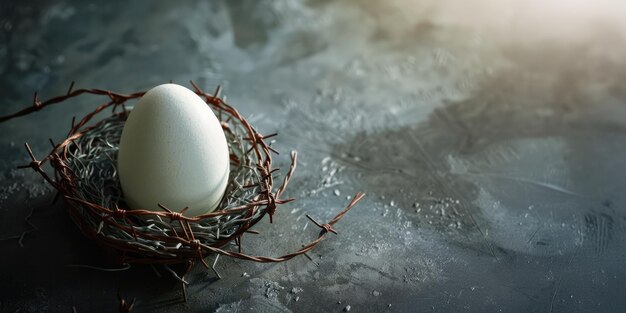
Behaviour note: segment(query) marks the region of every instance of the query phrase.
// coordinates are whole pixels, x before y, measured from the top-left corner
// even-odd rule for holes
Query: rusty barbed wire
[[[53,146],[52,152],[41,159],[36,158],[29,145],[24,143],[31,162],[19,168],[32,168],[57,190],[57,194],[68,203],[68,213],[83,234],[120,253],[120,263],[169,264],[188,262],[188,270],[181,276],[174,274],[181,282],[186,296],[184,276],[198,260],[207,268],[211,268],[204,259],[210,254],[221,255],[258,262],[283,262],[310,251],[323,240],[328,232],[338,233],[333,226],[364,197],[364,193],[356,193],[347,206],[327,223],[321,223],[306,215],[320,230],[318,237],[294,252],[277,257],[248,255],[242,252],[242,238],[245,233],[259,233],[250,229],[267,214],[271,221],[278,206],[295,200],[282,197],[296,168],[297,154],[294,150],[290,156],[290,165],[278,188],[274,188],[274,176],[278,169],[272,167],[272,153],[279,153],[264,140],[277,134],[262,135],[233,107],[226,103],[220,96],[221,86],[217,87],[213,94],[208,94],[191,81],[194,92],[204,100],[216,114],[227,137],[231,154],[231,178],[219,210],[189,218],[160,204],[163,211],[127,210],[119,206],[124,201],[117,179],[115,162],[118,141],[125,121],[130,111],[126,106],[127,101],[140,98],[145,92],[125,94],[99,89],[74,89],[74,81],[65,94],[41,102],[35,92],[32,105],[15,113],[0,117],[0,123],[39,111],[44,108],[86,94],[108,97],[107,101],[101,104],[77,122],[74,116],[66,139]],[[108,108],[112,108],[111,115],[89,125],[96,116]],[[47,162],[53,167],[54,176],[47,174],[43,167]],[[227,248],[237,245],[237,251]]]

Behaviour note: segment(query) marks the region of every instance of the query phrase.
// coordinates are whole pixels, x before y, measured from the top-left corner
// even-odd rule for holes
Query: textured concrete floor
[[[626,199],[624,195],[626,159],[626,8],[617,1],[481,1],[330,1],[155,1],[148,3],[65,1],[3,1],[0,7],[0,116],[29,105],[34,90],[43,98],[63,93],[73,79],[79,87],[96,87],[129,93],[171,80],[183,84],[191,79],[208,89],[222,83],[227,98],[264,133],[279,132],[276,147],[281,151],[299,150],[300,164],[288,194],[300,200],[283,207],[276,217],[278,223],[261,222],[254,228],[263,234],[244,243],[247,252],[275,256],[297,248],[317,235],[303,214],[329,219],[349,201],[345,197],[362,190],[369,196],[336,226],[340,234],[326,241],[311,254],[282,264],[261,264],[221,258],[216,266],[224,278],[218,281],[211,272],[198,267],[191,276],[189,301],[182,304],[179,285],[163,271],[140,265],[122,272],[102,272],[72,265],[115,266],[93,243],[83,238],[59,205],[48,205],[54,193],[34,173],[13,169],[27,160],[21,144],[27,140],[40,157],[48,150],[47,138],[61,139],[70,126],[71,116],[82,116],[96,106],[87,97],[0,125],[0,238],[12,237],[30,228],[23,218],[35,209],[30,221],[38,227],[22,240],[0,240],[0,312],[69,312],[74,305],[79,312],[115,312],[118,294],[137,301],[135,312],[337,312],[348,309],[359,312],[622,312],[626,304],[622,287],[626,279]],[[279,165],[287,165],[287,153],[281,154]]]

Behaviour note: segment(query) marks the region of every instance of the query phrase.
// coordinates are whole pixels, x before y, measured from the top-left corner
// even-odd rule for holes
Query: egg
[[[131,111],[124,126],[120,141],[117,161],[119,178],[125,201],[130,209],[141,209],[153,211],[163,211],[157,204],[162,204],[173,211],[181,212],[182,208],[189,207],[184,216],[195,216],[212,211],[218,206],[227,186],[230,166],[228,145],[221,125],[214,113],[200,97],[190,90],[182,86],[174,84],[163,84],[149,90],[137,103]]]

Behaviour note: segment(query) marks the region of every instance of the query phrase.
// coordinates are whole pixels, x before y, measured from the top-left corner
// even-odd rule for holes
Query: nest
[[[100,89],[83,89],[73,90],[73,82],[66,94],[41,102],[35,93],[33,105],[11,115],[0,117],[1,122],[37,111],[47,106],[86,94],[103,96],[108,100],[80,120],[72,119],[72,125],[66,139],[58,144],[52,142],[52,152],[40,160],[35,157],[29,146],[24,144],[32,161],[23,167],[32,168],[58,191],[57,195],[66,201],[69,215],[84,235],[117,252],[122,264],[140,263],[149,264],[163,264],[188,263],[190,268],[197,260],[209,268],[205,258],[210,254],[224,255],[259,262],[282,262],[311,250],[330,232],[336,233],[332,226],[365,195],[359,193],[355,195],[345,209],[327,223],[323,224],[306,215],[320,230],[318,237],[295,252],[278,257],[255,256],[242,253],[242,236],[247,233],[258,233],[250,229],[268,214],[271,223],[277,206],[295,200],[282,197],[296,167],[297,153],[291,152],[291,163],[280,184],[275,186],[276,169],[272,167],[272,155],[278,153],[265,140],[277,134],[262,135],[233,107],[227,104],[219,95],[219,86],[213,94],[207,94],[191,81],[194,90],[216,114],[226,135],[230,151],[231,169],[228,186],[221,203],[216,211],[193,217],[188,217],[161,204],[162,211],[126,210],[117,175],[116,162],[119,141],[124,124],[131,108],[127,106],[127,101],[140,98],[145,92],[122,94]],[[108,109],[112,109],[110,115],[93,122],[98,115]],[[53,167],[54,174],[49,176],[43,168],[46,162]]]

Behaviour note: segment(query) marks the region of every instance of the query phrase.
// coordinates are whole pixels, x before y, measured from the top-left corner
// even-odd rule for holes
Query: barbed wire
[[[258,262],[283,262],[310,251],[323,240],[328,232],[338,233],[333,226],[364,197],[364,193],[357,193],[343,210],[327,223],[320,223],[307,214],[308,219],[321,229],[318,237],[298,250],[278,257],[258,256],[243,253],[241,244],[244,233],[259,233],[250,229],[267,214],[273,223],[273,216],[278,206],[295,200],[282,197],[297,166],[297,153],[293,150],[290,156],[290,165],[279,187],[275,188],[274,174],[279,170],[272,167],[272,154],[279,153],[264,141],[277,134],[262,135],[233,107],[228,104],[219,96],[221,88],[217,87],[213,94],[208,94],[191,81],[195,93],[202,98],[216,114],[226,135],[230,150],[231,170],[228,187],[217,211],[190,217],[159,204],[163,211],[129,210],[124,209],[123,195],[117,177],[116,160],[121,132],[130,110],[126,105],[127,101],[142,97],[146,92],[123,94],[100,89],[73,89],[73,82],[65,94],[40,102],[36,92],[33,98],[33,105],[12,114],[0,117],[0,123],[41,110],[46,107],[86,94],[107,97],[107,101],[97,107],[76,123],[75,116],[66,139],[54,145],[52,152],[41,159],[37,159],[26,142],[25,147],[31,159],[30,163],[19,168],[31,168],[52,185],[68,204],[69,215],[84,234],[119,253],[121,264],[142,263],[163,265],[188,262],[190,268],[199,261],[207,268],[211,268],[204,259],[209,253]],[[93,119],[108,108],[112,109],[111,114],[97,122],[90,124]],[[53,167],[54,175],[47,174],[43,167],[47,162]],[[183,291],[186,295],[184,275],[181,276]]]

